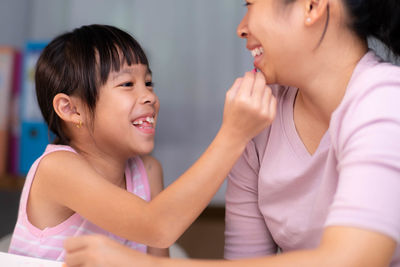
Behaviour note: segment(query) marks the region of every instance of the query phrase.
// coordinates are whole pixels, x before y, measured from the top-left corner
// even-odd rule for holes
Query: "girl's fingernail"
[[[256,73],[257,72],[257,68],[254,68],[252,71],[252,73]]]

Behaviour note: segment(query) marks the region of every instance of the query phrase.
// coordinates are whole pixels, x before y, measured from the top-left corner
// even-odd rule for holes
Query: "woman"
[[[246,2],[248,10],[238,29],[238,36],[247,39],[247,47],[255,57],[254,64],[264,75],[278,101],[276,117],[272,125],[250,142],[241,158],[231,172],[227,192],[226,241],[225,256],[229,259],[248,258],[235,261],[191,261],[155,258],[135,253],[99,237],[89,237],[69,240],[66,244],[68,266],[81,266],[113,262],[117,266],[349,266],[400,266],[400,252],[398,244],[400,237],[400,145],[397,140],[400,133],[400,68],[384,62],[368,49],[367,37],[375,37],[383,41],[395,55],[400,55],[400,5],[398,0],[250,0]],[[278,248],[283,252],[276,255]]]

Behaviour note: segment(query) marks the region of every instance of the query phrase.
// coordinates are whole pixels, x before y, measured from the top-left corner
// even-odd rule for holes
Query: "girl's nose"
[[[146,92],[142,95],[142,103],[147,104],[154,104],[156,103],[158,99],[155,93],[154,92],[147,89],[146,88]]]

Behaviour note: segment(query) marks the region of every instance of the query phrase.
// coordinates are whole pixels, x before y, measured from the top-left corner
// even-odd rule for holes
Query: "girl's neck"
[[[93,168],[97,172],[105,179],[114,184],[121,187],[125,187],[125,172],[127,161],[127,159],[123,158],[116,157],[115,155],[111,155],[95,149],[88,148],[87,145],[81,145],[71,142],[71,146],[81,155],[86,159]]]

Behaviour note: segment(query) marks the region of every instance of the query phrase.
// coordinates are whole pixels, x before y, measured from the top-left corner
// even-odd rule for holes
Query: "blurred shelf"
[[[25,180],[25,178],[21,176],[12,175],[8,174],[1,174],[0,177],[0,190],[7,191],[21,191],[23,187]]]
[[[177,241],[177,244],[179,244],[191,258],[206,259],[223,259],[224,253],[224,249],[225,209],[222,205],[222,207],[208,206],[196,220],[183,234]]]

